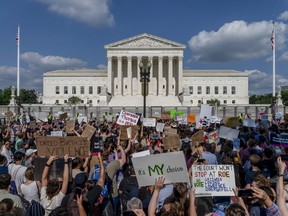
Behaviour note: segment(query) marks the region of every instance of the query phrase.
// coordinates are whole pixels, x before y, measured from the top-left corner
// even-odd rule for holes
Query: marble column
[[[174,95],[173,92],[172,85],[173,69],[173,58],[174,57],[170,56],[168,58],[169,63],[168,64],[168,95]]]
[[[158,59],[158,95],[162,95],[163,87],[162,79],[163,75],[163,56],[159,56]]]
[[[122,86],[123,80],[122,65],[122,56],[118,56],[117,59],[117,68],[118,84],[118,95],[122,95]]]
[[[132,95],[132,58],[133,57],[129,56],[127,58],[127,78],[128,82],[127,87],[127,93],[128,95]]]
[[[138,95],[141,95],[142,88],[142,84],[140,82],[141,77],[140,74],[140,70],[139,65],[142,59],[142,58],[141,56],[137,56],[137,83],[138,81],[137,87],[138,85],[137,92],[138,90]]]
[[[149,86],[147,94],[148,95],[153,93],[153,88],[152,90],[153,86],[152,88],[153,82],[152,84],[153,70],[153,57],[149,56],[148,59],[148,63],[149,61],[151,65],[150,72],[150,78],[149,76],[150,79]]]
[[[108,56],[108,63],[107,67],[108,83],[108,92],[112,94],[114,94],[114,92],[112,92],[112,87],[114,82],[111,80],[113,79],[112,76],[112,57],[110,56]]]
[[[182,56],[178,56],[178,94],[182,92],[183,90],[183,58]]]

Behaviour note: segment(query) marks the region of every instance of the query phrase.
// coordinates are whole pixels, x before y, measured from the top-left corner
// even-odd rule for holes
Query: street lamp
[[[152,65],[150,61],[149,60],[147,64],[144,68],[144,66],[142,62],[139,63],[140,73],[141,79],[140,77],[140,82],[143,83],[143,100],[144,98],[143,105],[143,117],[146,118],[146,93],[147,95],[146,90],[147,90],[146,87],[147,83],[151,82],[150,81],[150,70]]]

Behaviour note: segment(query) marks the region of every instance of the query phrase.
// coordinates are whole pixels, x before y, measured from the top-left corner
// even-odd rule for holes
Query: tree
[[[20,104],[33,104],[37,103],[37,95],[35,90],[32,90],[20,89]]]
[[[76,105],[80,103],[81,101],[81,99],[79,97],[73,96],[69,98],[68,99],[68,104],[72,105]]]
[[[220,101],[217,99],[209,99],[211,100],[207,100],[207,104],[212,105],[210,106],[215,106],[219,107],[220,105]]]
[[[0,105],[9,105],[11,97],[11,87],[8,87],[4,89],[0,89]]]

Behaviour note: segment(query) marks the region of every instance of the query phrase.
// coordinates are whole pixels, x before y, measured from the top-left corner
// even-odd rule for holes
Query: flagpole
[[[17,96],[19,100],[20,92],[20,26],[18,23],[17,39],[16,37],[17,43]]]
[[[275,97],[275,57],[276,43],[275,28],[275,24],[273,21],[273,33],[272,31],[273,36],[272,34],[273,39],[272,43],[273,55],[273,97]]]

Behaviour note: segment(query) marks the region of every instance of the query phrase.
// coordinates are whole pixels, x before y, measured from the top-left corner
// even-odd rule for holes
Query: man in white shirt
[[[9,165],[11,163],[13,162],[13,154],[11,150],[11,141],[7,140],[9,141],[6,141],[4,145],[2,147],[1,155],[5,156]]]

